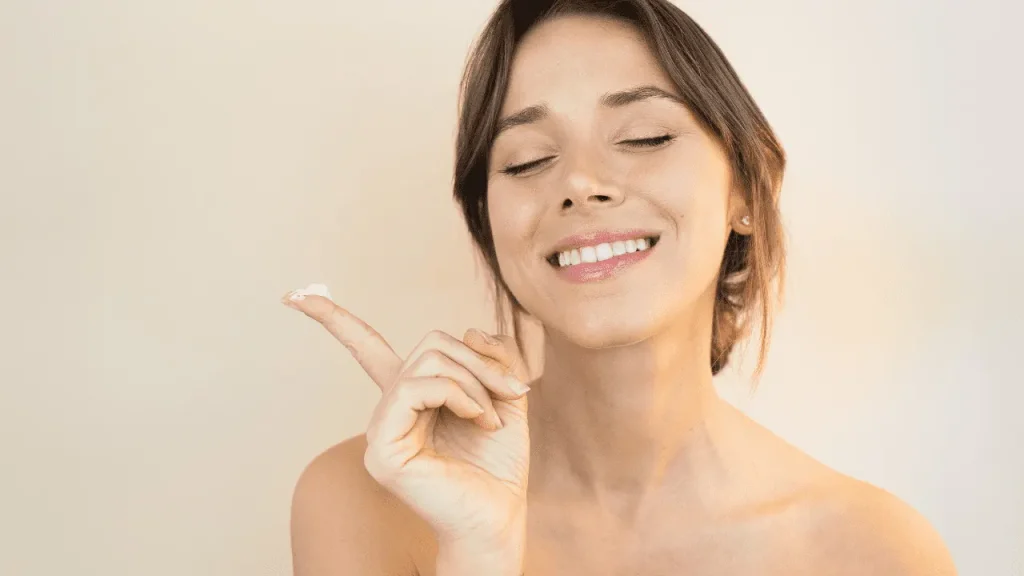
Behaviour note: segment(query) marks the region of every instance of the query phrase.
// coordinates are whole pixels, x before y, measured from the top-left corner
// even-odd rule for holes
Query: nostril
[[[601,203],[610,202],[612,199],[612,197],[605,195],[593,195],[588,197],[588,201],[591,201]],[[562,204],[562,209],[569,208],[573,205],[572,199],[566,198]]]

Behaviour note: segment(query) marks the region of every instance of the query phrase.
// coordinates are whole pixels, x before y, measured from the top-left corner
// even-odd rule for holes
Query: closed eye
[[[625,140],[620,143],[633,147],[654,147],[668,142],[674,139],[675,137],[671,135],[664,135],[656,137],[641,139]]]
[[[529,170],[542,164],[543,163],[555,158],[555,156],[550,156],[528,162],[507,167],[501,170],[501,172],[512,175],[516,175]]]
[[[630,147],[639,148],[644,148],[655,147],[664,144],[673,140],[676,136],[668,135],[664,135],[656,137],[621,141],[620,143]],[[516,165],[509,166],[501,170],[502,174],[517,175],[539,166],[556,157],[554,156],[550,156]]]

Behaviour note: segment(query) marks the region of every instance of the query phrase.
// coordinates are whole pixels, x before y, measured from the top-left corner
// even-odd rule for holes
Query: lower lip
[[[615,277],[628,267],[646,258],[657,246],[655,245],[644,250],[615,256],[606,260],[590,263],[584,263],[563,267],[556,267],[555,272],[562,278],[573,283],[582,283],[597,282]]]

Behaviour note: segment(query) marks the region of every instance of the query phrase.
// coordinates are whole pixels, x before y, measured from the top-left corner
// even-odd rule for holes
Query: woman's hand
[[[471,329],[461,341],[440,331],[428,334],[404,361],[375,330],[327,298],[316,295],[297,295],[292,291],[281,301],[319,322],[348,349],[383,393],[366,432],[368,447],[363,461],[371,476],[410,507],[435,530],[442,556],[454,550],[468,554],[473,550],[502,559],[521,556],[525,527],[526,496],[529,467],[529,434],[527,421],[526,368],[513,339],[503,336],[491,337]]]

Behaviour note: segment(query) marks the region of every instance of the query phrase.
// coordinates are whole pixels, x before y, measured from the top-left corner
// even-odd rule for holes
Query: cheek
[[[488,193],[488,214],[498,260],[504,267],[523,257],[531,248],[530,240],[536,221],[537,206],[523,192],[507,186],[492,186]]]
[[[680,143],[674,169],[674,177],[682,183],[690,197],[689,204],[703,215],[710,211],[712,216],[725,209],[731,184],[731,169],[724,151],[705,135],[691,135],[691,137]]]
[[[519,190],[498,187],[490,189],[488,201],[488,211],[499,272],[500,276],[519,302],[531,313],[537,297],[535,283],[529,280],[538,273],[535,267],[541,264],[548,265],[537,258],[535,246],[532,241],[539,218],[538,202]]]
[[[630,180],[636,190],[649,191],[660,208],[676,222],[689,228],[711,226],[719,226],[724,219],[727,208],[729,185],[728,171],[719,158],[682,149],[678,154],[664,155],[631,169]]]
[[[705,143],[697,142],[680,147],[671,154],[659,155],[636,172],[638,189],[651,191],[651,199],[671,222],[677,239],[674,257],[677,265],[670,274],[685,277],[687,282],[693,282],[695,290],[710,281],[717,272],[724,249],[728,224],[727,215],[731,174],[724,156],[713,147]]]

